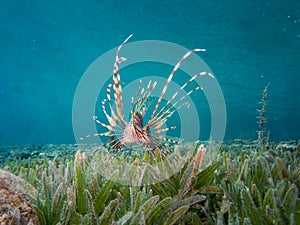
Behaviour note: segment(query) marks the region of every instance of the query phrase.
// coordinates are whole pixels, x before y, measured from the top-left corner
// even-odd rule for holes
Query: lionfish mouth
[[[145,148],[152,149],[163,148],[164,146],[163,142],[177,143],[177,141],[163,135],[166,131],[177,128],[174,126],[168,127],[164,126],[176,110],[175,107],[179,108],[187,104],[182,101],[192,93],[198,90],[202,90],[202,86],[198,86],[188,92],[182,97],[176,100],[175,99],[182,90],[195,79],[201,76],[207,75],[213,78],[215,77],[209,72],[201,72],[194,75],[179,88],[165,104],[160,107],[164,96],[175,73],[179,68],[183,61],[195,52],[202,52],[206,49],[194,49],[187,52],[177,63],[171,72],[155,105],[148,122],[144,125],[144,118],[147,108],[145,105],[157,83],[156,81],[149,81],[146,88],[142,88],[142,82],[140,79],[136,98],[132,97],[131,102],[131,118],[129,122],[125,122],[123,110],[122,89],[119,67],[120,63],[127,59],[119,56],[119,53],[122,48],[132,36],[131,34],[118,48],[116,53],[116,57],[113,69],[113,78],[111,83],[107,87],[106,94],[106,98],[102,100],[102,109],[108,122],[109,123],[102,123],[95,115],[93,119],[108,131],[91,135],[87,135],[86,138],[93,136],[102,136],[109,137],[107,143],[110,149],[118,151],[126,145],[142,144]],[[112,108],[111,89],[113,89],[113,95],[116,107]],[[107,110],[107,105],[109,109],[110,115]]]

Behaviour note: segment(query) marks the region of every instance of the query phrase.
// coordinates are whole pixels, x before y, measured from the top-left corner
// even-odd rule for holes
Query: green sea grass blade
[[[87,185],[86,181],[85,176],[84,170],[82,164],[83,162],[81,154],[78,150],[75,156],[74,165],[75,184],[76,196],[76,207],[79,214],[83,215],[87,214],[89,210],[88,203],[88,198],[86,193]]]
[[[130,210],[129,212],[128,212],[117,221],[117,225],[124,225],[129,221],[133,214]]]
[[[58,206],[62,187],[62,183],[60,183],[56,190],[56,191],[52,200],[52,204],[51,211],[52,209],[52,214],[56,212],[58,210]]]
[[[49,164],[50,168],[51,168],[53,173],[54,173],[56,180],[58,183],[63,183],[64,179],[63,178],[56,167],[55,167],[54,163],[50,161]]]
[[[142,202],[142,194],[140,190],[136,195],[136,198],[134,202],[134,207],[133,214],[137,214],[141,206]]]
[[[159,196],[157,195],[149,199],[142,205],[137,213],[134,217],[131,223],[131,225],[137,225],[139,224],[141,219],[142,219],[142,216],[144,216],[144,218],[147,218],[151,212],[158,201],[159,200]]]
[[[162,184],[164,187],[165,191],[169,192],[168,193],[168,196],[172,196],[177,194],[179,189],[180,189],[180,188],[176,181],[174,177],[170,177],[170,178],[162,182]]]
[[[33,204],[33,208],[38,218],[39,223],[42,224],[48,225],[46,221],[45,215],[42,209],[43,205],[42,204],[38,199],[37,201],[39,202],[34,205]]]
[[[289,183],[288,181],[284,179],[285,180],[282,180],[277,184],[276,189],[276,195],[273,196],[275,196],[281,200],[283,200],[287,191],[288,191],[289,187]]]
[[[143,160],[145,162],[151,164],[151,161],[149,151],[147,151],[144,153]]]
[[[94,202],[95,215],[99,215],[101,211],[102,212],[105,206],[105,204],[110,195],[115,184],[116,183],[112,180],[118,175],[118,171],[115,171],[112,175],[110,180],[107,180],[106,182],[99,193],[98,194]]]
[[[190,178],[193,170],[193,163],[189,163],[187,161],[181,170],[182,174],[179,185],[181,186],[179,187],[184,187]]]
[[[156,149],[155,152],[155,157],[159,171],[160,171],[160,174],[164,174],[165,173],[162,161],[164,160],[162,160],[161,151],[158,149]]]
[[[258,204],[259,207],[262,208],[263,208],[263,202],[262,195],[259,189],[257,189],[256,193],[256,197]]]
[[[163,210],[165,210],[170,204],[172,200],[172,198],[170,197],[168,197],[164,199],[157,204],[152,211],[146,221],[147,223],[145,224],[153,224],[155,220],[161,216]]]
[[[44,154],[43,159],[45,168],[48,168],[49,166],[49,160],[48,159]]]
[[[255,182],[258,187],[259,188],[263,187],[262,186],[265,175],[264,165],[262,161],[262,159],[257,159],[256,164],[256,174],[255,179],[256,177],[256,182]]]
[[[249,190],[245,189],[243,189],[241,193],[242,200],[243,204],[244,211],[245,211],[247,216],[250,220],[252,224],[261,224],[259,219],[259,215],[256,207],[250,194]]]
[[[273,184],[274,184],[274,181],[276,181],[278,176],[279,176],[279,171],[277,165],[274,163],[271,169],[270,173],[271,177],[268,179],[271,179],[272,183]],[[273,186],[275,185],[271,185]]]
[[[249,190],[247,188],[243,190],[242,191],[242,199],[244,212],[246,213],[246,217],[250,220],[252,224],[271,225],[273,224],[271,218],[268,217],[267,214],[265,214],[263,210],[256,207],[254,203],[253,199]]]
[[[78,225],[81,225],[82,216],[74,210],[72,208],[69,216],[69,223],[66,224]]]
[[[294,183],[297,183],[297,181],[300,185],[300,168],[299,168],[295,170],[292,175],[290,180]]]
[[[93,197],[94,199],[97,196],[100,191],[99,183],[97,174],[95,173],[90,173],[89,179],[89,183],[88,188],[89,186],[89,191]]]
[[[207,186],[210,184],[213,179],[214,174],[216,170],[220,167],[221,163],[220,162],[216,162],[203,170],[196,176],[196,181],[193,188],[198,189],[202,187]]]
[[[48,174],[46,171],[43,171],[42,174],[42,180],[43,190],[45,197],[45,199],[51,199],[51,193],[50,182],[48,180],[49,175]]]
[[[198,213],[193,213],[192,216],[192,221],[193,223],[191,224],[196,225],[203,225],[203,224],[200,219],[198,215],[196,214]]]
[[[166,225],[172,225],[174,224],[188,211],[189,207],[190,206],[187,205],[183,206],[172,212],[170,214],[164,222],[163,224]]]
[[[74,163],[72,160],[69,164],[68,162],[67,165],[65,169],[64,179],[66,183],[67,184],[71,183],[71,182],[73,178],[72,170],[73,166],[73,162]]]
[[[283,161],[278,156],[276,159],[277,168],[278,166],[279,175],[281,179],[288,178],[289,178],[289,175],[286,167]]]
[[[43,211],[44,214],[46,219],[46,223],[48,224],[52,224],[51,206],[51,199],[46,198],[44,202]]]
[[[155,194],[158,194],[162,199],[167,197],[171,195],[169,195],[169,191],[166,187],[162,182],[159,182],[151,186],[151,188]]]
[[[36,169],[32,168],[29,168],[29,172],[28,177],[27,179],[29,183],[34,185],[35,182],[37,178],[37,174]]]
[[[187,197],[181,200],[175,201],[172,203],[170,205],[167,210],[170,211],[172,211],[184,205],[190,206],[202,201],[204,201],[206,198],[206,196],[202,195],[195,195],[197,196],[193,196]]]
[[[286,211],[283,207],[280,202],[280,200],[277,196],[276,190],[273,190],[273,199],[274,205],[273,203],[274,211],[274,215],[276,223],[282,225],[288,225],[289,223],[289,219],[287,213],[286,215]]]
[[[86,190],[86,192],[88,197],[89,203],[89,213],[85,215],[88,215],[89,216],[90,224],[88,225],[98,225],[99,220],[98,216],[96,216],[93,202],[93,198],[90,192],[88,191],[90,190]]]
[[[273,196],[273,190],[271,189],[269,189],[265,194],[263,201],[263,208],[266,209],[266,207],[271,205],[272,204]]]
[[[110,201],[109,205],[107,206],[102,214],[99,219],[99,225],[106,225],[111,224],[112,221],[115,213],[117,209],[119,204],[119,200],[117,199],[113,199],[115,200]]]
[[[273,220],[273,218],[269,214],[262,210],[258,209],[258,211],[260,216],[260,220],[262,225],[274,225]]]
[[[171,165],[169,164],[173,162],[169,162],[168,158],[165,158],[162,162],[164,169],[165,167],[164,171],[165,170],[167,174],[164,174],[168,176],[166,177],[169,177],[173,175],[174,174],[171,166]]]
[[[285,210],[289,213],[296,213],[296,205],[298,198],[298,188],[294,185],[292,185],[286,194],[286,195],[282,203],[283,206]]]
[[[55,224],[59,223],[60,219],[60,217],[63,212],[64,201],[66,200],[66,194],[65,196],[62,192],[62,188],[63,184],[61,183],[58,187],[55,193],[54,197],[52,201],[51,213],[53,218],[53,223]]]
[[[296,212],[294,216],[295,221],[300,221],[300,199],[298,198],[296,202],[296,207],[295,205],[296,211]]]

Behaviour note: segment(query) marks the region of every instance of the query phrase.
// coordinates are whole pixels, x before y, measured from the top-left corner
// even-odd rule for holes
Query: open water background
[[[184,1],[180,0],[166,1],[115,1],[111,0],[41,1],[2,0],[0,6],[0,145],[51,143],[75,143],[72,128],[72,103],[77,84],[87,68],[94,60],[109,50],[117,46],[130,34],[134,34],[132,41],[145,40],[162,40],[176,43],[189,49],[204,48],[208,51],[200,56],[213,71],[222,89],[226,103],[227,113],[227,128],[225,138],[255,139],[258,128],[257,121],[259,103],[264,87],[270,82],[268,94],[267,116],[268,120],[267,126],[272,140],[299,139],[300,135],[300,10],[300,1],[295,0],[285,1],[276,0],[234,1]],[[210,124],[203,122],[205,126]],[[204,126],[201,130],[207,130]],[[205,132],[203,138],[207,138]]]

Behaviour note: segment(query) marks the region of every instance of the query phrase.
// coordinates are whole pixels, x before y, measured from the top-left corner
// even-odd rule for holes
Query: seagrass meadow
[[[167,224],[298,224],[300,220],[300,200],[299,196],[300,178],[300,144],[289,147],[283,144],[270,143],[267,148],[262,149],[256,141],[252,148],[241,147],[237,150],[237,145],[231,144],[224,145],[219,151],[213,151],[213,145],[204,152],[203,145],[192,144],[187,148],[193,153],[185,162],[179,171],[164,181],[149,185],[135,186],[123,185],[113,181],[115,177],[120,176],[118,170],[108,179],[102,176],[94,169],[103,159],[97,156],[89,160],[86,152],[77,151],[75,155],[64,156],[27,158],[2,161],[0,173],[0,219],[1,225],[8,224],[43,224],[47,225],[68,224]],[[166,155],[157,150],[150,156],[146,153],[140,157],[138,163],[149,163],[163,160]],[[130,179],[136,179],[135,175],[129,173]],[[172,167],[165,162],[165,168]]]

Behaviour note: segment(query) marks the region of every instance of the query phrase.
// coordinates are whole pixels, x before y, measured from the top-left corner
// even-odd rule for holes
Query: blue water
[[[264,86],[269,82],[267,113],[267,128],[270,132],[270,138],[274,140],[300,139],[300,99],[299,95],[300,85],[300,1],[257,0],[253,1],[183,1],[179,0],[167,1],[115,1],[109,0],[41,1],[2,0],[0,4],[0,69],[0,145],[9,145],[31,143],[75,143],[72,127],[72,103],[77,84],[87,68],[93,61],[107,51],[117,46],[130,34],[134,34],[132,41],[153,39],[173,42],[190,49],[198,47],[207,49],[206,53],[201,55],[203,59],[213,71],[222,89],[226,103],[227,113],[227,122],[226,139],[241,138],[256,138],[258,109],[260,100]]]

